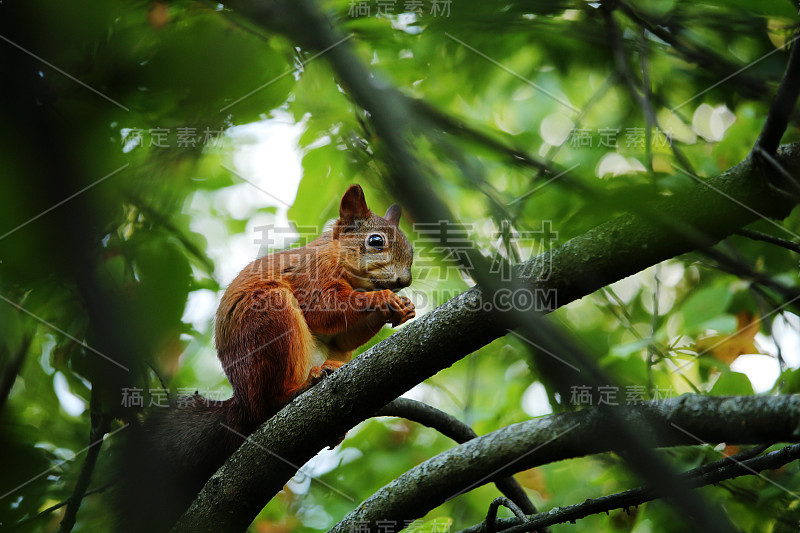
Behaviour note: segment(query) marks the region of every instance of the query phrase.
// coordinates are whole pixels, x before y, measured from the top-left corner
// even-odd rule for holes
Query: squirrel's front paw
[[[310,386],[317,384],[329,376],[336,370],[346,363],[340,361],[328,360],[321,366],[312,367],[307,378],[307,384]]]
[[[390,303],[392,314],[390,320],[392,327],[396,327],[415,317],[415,307],[409,298],[394,294],[394,299]]]

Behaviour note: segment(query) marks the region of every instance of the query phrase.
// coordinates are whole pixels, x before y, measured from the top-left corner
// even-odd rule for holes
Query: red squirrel
[[[394,292],[411,284],[412,246],[398,227],[401,209],[393,204],[382,218],[369,211],[360,185],[351,185],[341,199],[338,220],[323,234],[308,245],[260,257],[243,269],[226,290],[216,314],[215,337],[218,356],[233,389],[233,397],[223,401],[208,400],[197,394],[180,400],[169,409],[154,409],[140,426],[133,429],[122,457],[122,477],[116,500],[121,516],[119,528],[126,531],[167,531],[196,496],[202,486],[243,441],[245,437],[295,397],[350,360],[354,350],[368,341],[387,323],[397,326],[416,316],[411,300]]]

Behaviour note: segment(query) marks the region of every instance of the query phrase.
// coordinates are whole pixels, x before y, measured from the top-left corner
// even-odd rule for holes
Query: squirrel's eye
[[[368,247],[379,249],[383,248],[385,245],[385,241],[384,237],[380,234],[372,234],[367,237],[366,243]]]

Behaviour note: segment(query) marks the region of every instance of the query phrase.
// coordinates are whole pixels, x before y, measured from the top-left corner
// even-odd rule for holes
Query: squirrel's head
[[[410,285],[413,248],[398,226],[402,209],[396,204],[390,206],[383,218],[371,212],[366,203],[363,191],[359,185],[351,185],[343,195],[340,206],[340,216],[333,226],[332,239],[339,242],[340,262],[345,266],[348,280],[353,287],[370,291],[388,289],[396,291]]]

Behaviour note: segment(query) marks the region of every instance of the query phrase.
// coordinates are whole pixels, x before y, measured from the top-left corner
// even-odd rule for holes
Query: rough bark
[[[417,466],[396,479],[362,503],[331,531],[345,533],[356,527],[360,531],[377,530],[376,521],[383,520],[404,523],[423,516],[430,510],[461,493],[500,477],[555,461],[608,451],[613,443],[604,430],[607,425],[607,413],[599,408],[558,414],[508,426],[453,448]],[[658,446],[694,445],[708,443],[753,444],[763,442],[796,441],[800,439],[800,395],[769,397],[713,397],[687,395],[682,397],[621,408],[620,414],[628,425],[649,432],[648,439]]]
[[[392,416],[401,417],[435,429],[443,435],[461,444],[473,439],[478,436],[471,427],[452,416],[424,403],[405,398],[398,398],[379,410],[375,416]],[[495,480],[498,490],[506,496],[525,514],[537,514],[536,508],[515,478],[510,477]],[[544,529],[541,533],[545,533]]]
[[[624,509],[627,513],[631,508],[653,500],[659,496],[649,487],[639,487],[614,494],[584,501],[570,506],[553,508],[549,511],[525,517],[522,521],[517,518],[500,519],[497,524],[503,533],[522,533],[546,526],[570,522],[574,524],[576,520],[595,514],[606,513],[613,510]],[[800,444],[794,444],[758,457],[768,446],[762,445],[756,446],[746,451],[696,468],[683,473],[680,477],[692,488],[697,488],[744,476],[754,475],[766,470],[778,469],[800,458]],[[486,530],[484,522],[460,531],[459,533],[480,533]]]

